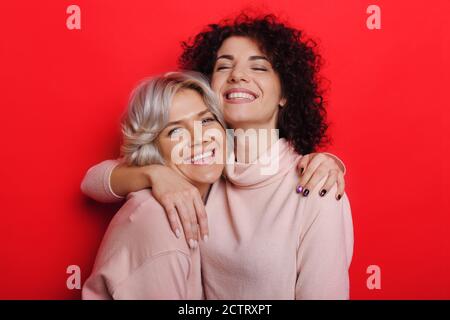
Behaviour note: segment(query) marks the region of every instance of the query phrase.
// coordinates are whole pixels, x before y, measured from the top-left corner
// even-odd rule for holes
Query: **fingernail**
[[[197,248],[198,246],[198,242],[196,239],[194,242],[194,248]]]
[[[340,200],[342,196],[339,194],[337,197],[338,202]]]
[[[192,249],[196,248],[195,247],[195,241],[192,239],[189,240],[189,245],[191,248]]]
[[[324,188],[322,191],[321,189],[320,196],[322,196],[323,197],[326,193],[327,192]]]
[[[298,193],[301,193],[303,189],[301,185],[298,185],[296,189],[297,194]]]
[[[180,238],[181,234],[180,230],[177,228],[175,232],[177,238]]]
[[[305,197],[308,196],[309,192],[308,188],[307,190],[306,188],[303,192],[303,194]]]
[[[208,235],[206,235],[203,237],[203,241],[206,242],[208,241]]]

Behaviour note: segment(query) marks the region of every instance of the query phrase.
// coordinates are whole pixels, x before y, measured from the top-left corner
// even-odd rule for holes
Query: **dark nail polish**
[[[342,196],[340,195],[338,195],[337,198],[337,200],[340,200]]]
[[[303,194],[305,197],[308,196],[309,192],[308,188],[307,190],[306,188],[303,192]]]
[[[301,193],[303,189],[301,185],[299,185],[298,187],[297,185],[296,191],[297,193]]]
[[[324,188],[322,191],[321,189],[320,196],[322,196],[323,197],[326,193],[327,192]]]

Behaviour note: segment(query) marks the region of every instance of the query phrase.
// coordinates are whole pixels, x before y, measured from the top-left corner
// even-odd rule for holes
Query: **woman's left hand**
[[[323,178],[328,177],[319,191],[319,196],[324,196],[331,188],[337,182],[337,191],[334,197],[339,201],[344,193],[345,187],[344,172],[345,168],[340,159],[329,154],[321,153],[312,153],[303,156],[300,161],[297,167],[300,175],[300,181],[296,191],[303,194],[303,196],[307,196]]]

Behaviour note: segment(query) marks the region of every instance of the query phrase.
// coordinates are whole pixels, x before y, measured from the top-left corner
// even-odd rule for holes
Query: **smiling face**
[[[220,97],[223,107],[225,120],[231,127],[245,129],[256,128],[276,129],[279,107],[284,105],[287,101],[282,97],[281,83],[278,75],[272,67],[267,57],[259,48],[258,44],[250,38],[237,36],[233,36],[226,39],[218,50],[217,57],[212,76],[211,83],[212,88]]]
[[[208,108],[201,96],[197,91],[190,89],[182,89],[174,95],[169,113],[169,122],[161,132],[157,139],[157,145],[166,165],[172,168],[200,190],[202,194],[207,190],[207,187],[219,179],[224,167],[225,147],[225,132],[223,128]]]

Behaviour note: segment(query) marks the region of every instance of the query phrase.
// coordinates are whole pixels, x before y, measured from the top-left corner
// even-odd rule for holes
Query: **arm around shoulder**
[[[106,160],[90,168],[87,172],[82,182],[81,187],[82,192],[86,195],[97,201],[106,203],[119,202],[125,198],[129,193],[138,191],[151,187],[151,178],[153,173],[158,172],[159,165],[137,166],[130,166],[124,163],[121,158],[116,160]]]

